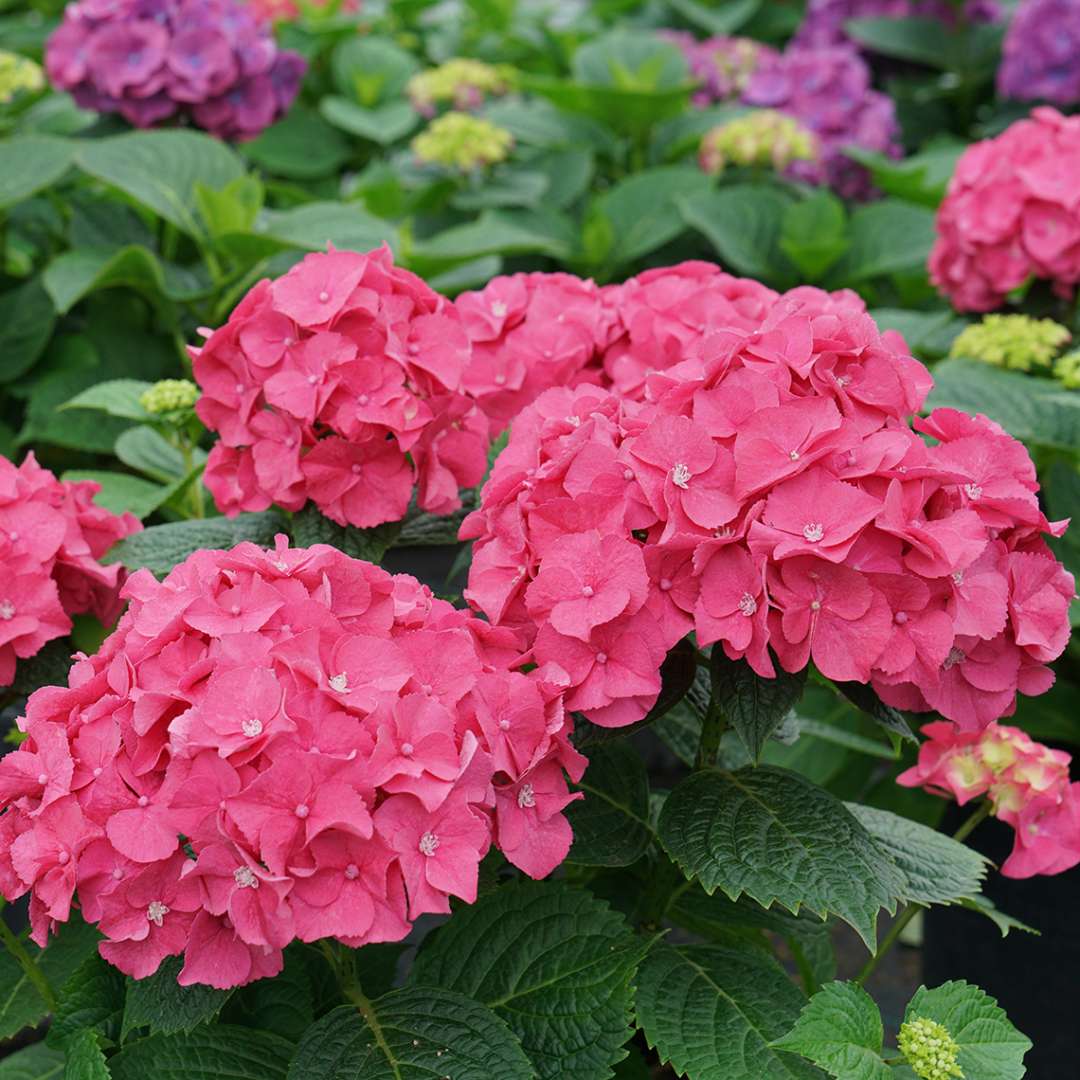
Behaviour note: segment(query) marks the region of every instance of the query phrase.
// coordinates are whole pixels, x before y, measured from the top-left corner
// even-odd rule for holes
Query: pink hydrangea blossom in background
[[[309,13],[319,16],[339,14],[354,14],[360,11],[362,6],[361,0],[301,0],[246,0],[247,4],[258,18],[270,22],[292,22]]]
[[[1075,193],[1076,162],[1080,161],[1080,117],[1065,117],[1051,107],[1034,108],[1030,116],[1011,125],[999,136],[970,145],[960,158],[937,216],[937,238],[928,260],[931,280],[959,311],[987,311],[1003,306],[1011,292],[1034,278],[1049,280],[1058,296],[1071,297],[1080,278],[1080,214]]]
[[[701,84],[693,99],[696,105],[701,106],[737,99],[746,86],[754,71],[764,58],[775,55],[775,50],[753,38],[717,36],[699,40],[691,32],[666,30],[659,36],[677,46],[685,57],[692,77]]]
[[[194,375],[203,392],[196,410],[205,424],[220,435],[207,464],[205,481],[223,513],[265,509],[272,504],[298,511],[310,498],[326,516],[343,525],[367,527],[403,519],[415,487],[420,508],[445,514],[461,506],[459,491],[481,481],[486,467],[488,421],[463,389],[470,346],[457,309],[413,274],[393,266],[388,248],[367,254],[333,251],[309,255],[280,279],[258,283],[201,349],[192,349]]]
[[[647,273],[592,297],[579,352],[592,358],[521,412],[461,536],[476,541],[466,598],[492,621],[525,634],[536,663],[558,665],[569,677],[566,704],[600,725],[620,726],[641,719],[656,700],[664,655],[688,632],[766,677],[814,664],[829,679],[869,683],[888,704],[914,711],[935,710],[973,732],[1013,711],[1017,693],[1043,693],[1053,681],[1047,664],[1065,649],[1074,583],[1041,536],[1064,531],[1040,511],[1034,468],[1025,447],[984,417],[940,409],[915,421],[933,382],[895,331],[880,332],[856,294],[801,287],[781,295],[698,262]],[[533,333],[522,280],[511,277],[467,298],[466,324],[489,342],[484,372],[524,367]],[[531,278],[533,296],[546,284]],[[574,295],[562,280],[557,295]]]
[[[282,536],[272,551],[245,543],[231,551],[198,551],[158,583],[145,569],[129,577],[124,592],[130,607],[97,655],[77,661],[66,688],[48,686],[33,695],[19,724],[27,739],[0,762],[0,887],[10,900],[29,892],[33,939],[42,944],[75,904],[102,931],[101,955],[136,979],[152,974],[165,956],[185,955],[179,982],[230,987],[279,972],[288,942],[335,938],[351,946],[401,939],[419,914],[448,912],[450,897],[475,900],[479,862],[494,843],[527,875],[544,877],[568,854],[572,831],[562,812],[573,799],[566,778],[580,779],[586,761],[570,745],[572,723],[562,704],[566,673],[555,666],[512,671],[523,659],[514,630],[494,628],[434,597],[426,587],[325,546],[292,551]]]
[[[1016,832],[1013,851],[1001,868],[1005,876],[1017,878],[1060,873],[1080,863],[1080,782],[1070,782],[1071,755],[1036,742],[1020,729],[991,723],[981,730],[965,731],[952,722],[940,721],[923,726],[922,733],[928,738],[920,747],[917,764],[896,778],[903,787],[922,787],[933,793],[956,799],[959,805],[984,796],[989,799],[993,815],[1007,822]]]
[[[95,0],[77,0],[66,7],[62,23],[46,42],[45,69],[54,87],[70,92],[81,107],[102,113],[118,113],[136,127],[149,127],[180,117],[221,138],[237,141],[253,138],[287,112],[299,90],[307,63],[297,52],[278,50],[271,31],[250,6],[237,0],[117,0],[106,4]]]
[[[104,566],[98,561],[117,541],[142,528],[131,514],[116,515],[92,502],[101,485],[88,481],[59,481],[50,471],[39,466],[31,452],[19,467],[0,456],[0,687],[13,682],[17,660],[32,657],[44,644],[71,631],[71,615],[90,613],[106,625],[112,625],[123,607],[118,594],[125,577],[120,565]]]

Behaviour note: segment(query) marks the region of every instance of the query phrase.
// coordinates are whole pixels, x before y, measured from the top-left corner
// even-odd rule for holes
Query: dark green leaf
[[[112,416],[144,422],[153,419],[140,402],[142,395],[152,387],[152,383],[131,379],[116,379],[99,383],[80,393],[64,404],[63,409],[91,409],[100,411]]]
[[[294,1044],[267,1032],[226,1025],[213,1025],[196,1029],[188,1034],[158,1035],[133,1042],[109,1060],[113,1080],[250,1080],[285,1080]]]
[[[89,293],[115,287],[130,287],[142,293],[153,301],[159,301],[166,289],[162,268],[156,257],[143,247],[130,246],[118,249],[74,249],[58,255],[42,273],[42,282],[58,313],[65,314]]]
[[[558,213],[522,210],[510,211],[484,210],[475,221],[448,229],[426,240],[417,242],[411,252],[411,259],[437,262],[462,261],[492,254],[543,254],[559,259],[569,258],[573,251],[576,233],[568,218]]]
[[[7,383],[19,378],[32,368],[48,344],[56,319],[56,313],[51,300],[40,278],[34,278],[11,290],[0,295],[0,383]]]
[[[902,334],[913,353],[923,360],[940,358],[948,353],[953,341],[967,323],[949,309],[922,312],[896,308],[873,308],[869,313],[881,329],[895,329]]]
[[[779,242],[780,250],[811,280],[817,280],[847,251],[846,217],[843,203],[826,190],[821,190],[810,196],[787,206],[784,212]]]
[[[308,949],[298,944],[286,950],[283,970],[276,977],[260,979],[238,990],[231,998],[224,1019],[228,1021],[242,1020],[245,1026],[270,1031],[296,1043],[315,1019],[314,1004],[315,994]]]
[[[324,119],[334,126],[353,135],[387,146],[409,135],[419,123],[420,117],[407,101],[392,101],[369,109],[345,97],[331,95],[320,99],[319,110]]]
[[[775,678],[767,679],[757,675],[745,660],[730,661],[720,647],[714,647],[711,657],[718,704],[724,716],[735,731],[753,760],[759,760],[765,745],[803,694],[806,677],[805,670],[794,675],[780,670]]]
[[[415,57],[388,38],[354,35],[342,41],[335,49],[331,59],[332,76],[338,92],[366,107],[370,107],[400,99],[410,78],[420,67]]]
[[[331,176],[348,160],[351,154],[350,146],[337,129],[318,113],[298,103],[292,107],[284,118],[265,130],[254,140],[242,145],[241,150],[244,155],[276,176],[294,180],[311,180]]]
[[[1003,938],[1008,936],[1010,930],[1017,930],[1038,935],[1038,930],[998,909],[987,897],[980,896],[961,899],[960,905],[972,911],[987,917],[997,926]]]
[[[37,134],[16,136],[5,140],[3,152],[0,156],[0,208],[14,205],[57,183],[69,169],[74,155],[76,144],[66,139]]]
[[[68,470],[60,477],[65,481],[91,481],[100,485],[101,490],[93,497],[95,503],[114,513],[129,512],[141,520],[147,517],[166,501],[171,493],[170,488],[126,473],[97,470]]]
[[[47,1046],[43,1043],[36,1043],[0,1060],[0,1080],[63,1080],[65,1061],[63,1053]]]
[[[731,35],[753,17],[762,5],[762,0],[730,0],[719,5],[708,6],[695,0],[666,0],[669,7],[678,14],[710,35]]]
[[[833,267],[828,279],[831,284],[851,286],[879,276],[924,269],[936,234],[933,210],[894,199],[884,199],[855,208],[850,217],[850,246],[846,255]]]
[[[113,1038],[118,1038],[125,997],[125,976],[95,953],[84,961],[63,985],[59,995],[59,1003],[48,1033],[48,1043],[59,1047],[71,1036],[83,1029],[95,1029]]]
[[[689,69],[685,58],[677,47],[652,33],[638,30],[616,29],[596,37],[576,50],[571,63],[572,76],[581,83],[593,86],[608,86],[626,90],[640,90],[651,91],[681,86],[689,81]]]
[[[315,544],[330,544],[352,557],[378,563],[400,533],[401,525],[397,521],[366,529],[340,526],[319,512],[314,503],[309,503],[305,508],[293,516],[291,533],[294,545],[298,547],[309,547]]]
[[[146,1027],[151,1035],[187,1032],[214,1019],[222,1009],[233,991],[220,991],[204,985],[182,986],[176,981],[183,964],[182,958],[168,956],[153,975],[143,979],[128,979],[122,1026],[122,1038],[126,1040],[131,1032]]]
[[[906,720],[898,710],[884,703],[870,686],[853,682],[839,682],[834,684],[839,692],[859,709],[871,717],[891,734],[914,743],[918,742]]]
[[[97,1033],[92,1030],[85,1029],[75,1033],[68,1041],[65,1047],[65,1065],[64,1080],[110,1080],[111,1075]]]

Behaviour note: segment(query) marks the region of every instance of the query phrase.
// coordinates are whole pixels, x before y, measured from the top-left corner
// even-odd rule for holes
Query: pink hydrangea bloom
[[[120,565],[104,566],[98,561],[118,540],[142,528],[131,514],[115,515],[92,502],[101,486],[89,481],[59,481],[51,472],[39,466],[31,452],[19,467],[0,456],[0,687],[12,683],[17,659],[32,657],[45,643],[68,633],[72,626],[69,616],[88,613],[110,626],[123,610],[119,594],[125,573]]]
[[[438,599],[412,577],[391,574],[325,546],[291,551],[282,536],[272,551],[246,543],[230,551],[198,551],[158,583],[146,570],[130,576],[123,592],[130,607],[99,653],[74,665],[67,688],[46,687],[32,696],[20,725],[28,737],[0,762],[0,888],[12,899],[29,891],[33,938],[43,945],[54,925],[68,919],[73,903],[102,931],[101,955],[136,979],[152,974],[165,956],[185,955],[179,982],[229,987],[278,972],[287,943],[333,937],[350,945],[401,939],[423,912],[449,912],[449,898],[475,899],[479,863],[493,843],[532,877],[547,875],[567,855],[572,835],[562,810],[574,799],[566,780],[580,778],[586,762],[571,746],[572,721],[564,709],[562,669],[511,670],[523,660],[514,631],[492,627]]]
[[[1051,107],[1034,108],[1029,118],[1015,122],[997,137],[972,144],[961,156],[937,216],[937,238],[928,261],[932,281],[959,311],[988,311],[1002,306],[1010,293],[1032,278],[1047,279],[1059,295],[1070,298],[1080,277],[1080,214],[1072,180],[1080,153],[1080,118],[1064,116]]]
[[[1070,754],[1037,743],[1021,730],[992,723],[980,730],[966,731],[949,721],[938,721],[922,727],[927,740],[920,747],[917,764],[896,778],[903,787],[922,787],[936,794],[953,798],[961,805],[985,795],[990,801],[993,814],[1008,823],[1016,832],[1014,849],[1002,867],[1002,874],[1016,878],[1060,873],[1080,863],[1080,782],[1070,782]]]
[[[404,518],[415,486],[420,509],[442,514],[460,507],[460,489],[478,484],[486,468],[488,422],[462,387],[470,346],[456,309],[412,274],[393,266],[388,248],[365,254],[337,251],[309,255],[281,278],[257,284],[201,349],[191,349],[195,377],[204,391],[196,409],[204,423],[221,435],[207,463],[205,481],[221,511],[230,514],[277,505],[296,511],[311,499],[322,513],[343,525],[369,527]]]
[[[220,139],[250,140],[286,113],[298,93],[307,62],[298,53],[279,50],[269,29],[246,3],[230,0],[78,0],[67,5],[61,25],[48,39],[44,65],[54,87],[71,92],[80,107],[100,112],[117,112],[136,127],[150,127],[181,114]]]
[[[523,632],[537,663],[561,667],[569,679],[566,704],[600,724],[619,726],[641,719],[658,697],[660,665],[669,649],[692,629],[699,645],[717,647],[765,677],[814,665],[830,679],[870,683],[884,700],[901,709],[939,712],[972,731],[1014,711],[1016,695],[1045,692],[1054,677],[1046,665],[1065,649],[1074,580],[1053,557],[1040,534],[1061,532],[1040,511],[1034,467],[1024,447],[987,419],[942,409],[914,421],[933,383],[896,332],[880,332],[855,294],[802,287],[781,295],[699,262],[650,272],[603,291],[597,303],[616,313],[576,376],[544,392],[514,420],[509,440],[460,536],[476,541],[466,597],[494,623]],[[501,279],[467,301],[476,325],[488,318],[491,368],[513,362],[532,329],[521,279]],[[497,320],[517,318],[512,341]]]

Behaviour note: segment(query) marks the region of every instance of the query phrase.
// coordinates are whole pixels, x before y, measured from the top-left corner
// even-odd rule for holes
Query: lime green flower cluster
[[[946,1028],[938,1022],[925,1018],[916,1017],[902,1024],[898,1037],[898,1047],[912,1069],[921,1080],[950,1080],[965,1077],[957,1061],[959,1047]]]
[[[486,120],[461,112],[453,111],[440,116],[429,124],[427,128],[412,140],[412,148],[420,161],[465,171],[486,167],[505,160],[513,145],[511,133]]]
[[[970,325],[956,337],[950,350],[950,356],[973,359],[1011,370],[1029,371],[1037,367],[1049,367],[1060,348],[1070,340],[1070,333],[1064,326],[1049,319],[1039,319],[1019,314],[989,314],[977,323]]]
[[[456,58],[414,76],[407,85],[407,92],[414,106],[422,115],[433,116],[437,106],[449,104],[456,110],[467,110],[477,108],[488,97],[503,95],[511,89],[515,80],[515,71],[507,65],[493,66],[474,59]]]
[[[720,175],[728,165],[750,167],[771,167],[779,172],[796,160],[813,160],[817,154],[815,135],[793,118],[775,110],[760,109],[751,111],[711,130],[704,136],[700,145],[699,160],[702,169],[711,175]]]
[[[1067,389],[1080,389],[1080,350],[1074,350],[1060,357],[1054,364],[1053,375]]]
[[[165,379],[154,384],[140,396],[139,403],[149,414],[156,415],[174,413],[193,408],[199,397],[198,387],[190,381],[181,379]]]
[[[41,91],[45,85],[45,78],[41,67],[33,61],[18,54],[6,51],[0,51],[0,105],[10,104],[20,93]]]

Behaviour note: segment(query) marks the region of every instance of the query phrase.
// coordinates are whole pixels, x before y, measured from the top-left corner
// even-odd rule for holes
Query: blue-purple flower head
[[[1072,105],[1080,102],[1080,0],[1022,0],[1007,31],[1003,46],[1003,58],[997,74],[998,92],[1003,97],[1024,101],[1040,100],[1060,105]]]
[[[846,21],[864,18],[902,18],[915,17],[938,20],[948,26],[956,24],[957,6],[947,0],[809,0],[804,19],[792,41],[799,46],[830,46],[847,44],[851,41],[844,28]],[[963,9],[964,18],[971,22],[996,22],[1001,16],[1001,9],[996,0],[966,0]]]
[[[120,114],[137,127],[150,127],[174,117],[184,117],[220,138],[236,141],[252,138],[283,115],[295,99],[306,64],[298,54],[278,49],[269,27],[237,0],[82,0],[67,7],[62,24],[48,40],[45,68],[54,87],[70,91],[81,108]]]
[[[867,171],[844,154],[845,148],[852,146],[900,157],[901,149],[893,99],[871,88],[868,66],[851,47],[789,48],[783,53],[767,58],[756,70],[742,95],[743,103],[783,111],[801,122],[818,138],[819,154],[814,161],[795,161],[788,169],[789,174],[808,183],[829,186],[844,198],[865,198],[872,192]]]

